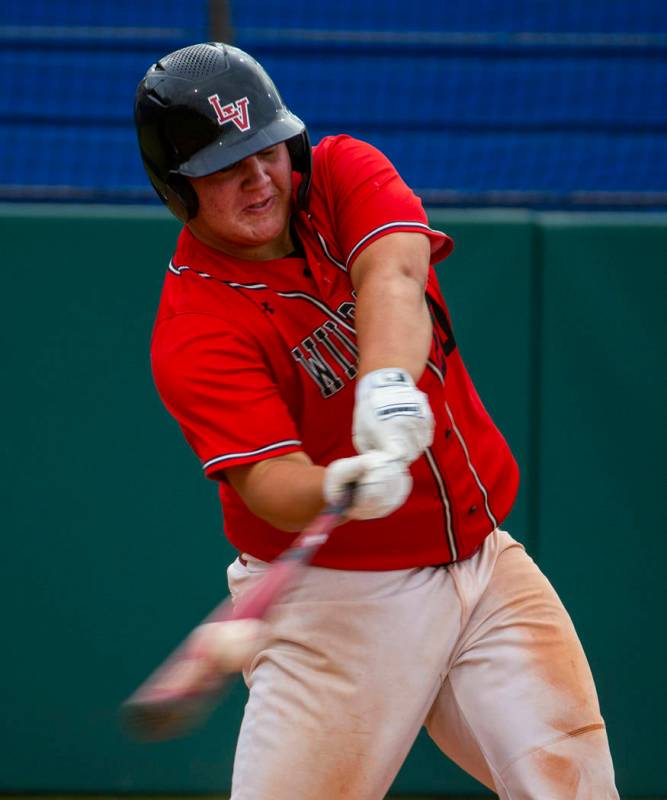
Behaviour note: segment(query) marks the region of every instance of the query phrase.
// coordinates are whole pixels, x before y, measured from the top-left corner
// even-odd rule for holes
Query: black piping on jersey
[[[268,289],[269,287],[265,284],[243,284],[226,281],[216,278],[212,275],[195,269],[189,266],[185,265],[177,267],[173,264],[173,259],[169,263],[169,271],[180,277],[183,271],[187,271],[191,272],[201,278],[214,280],[225,285],[235,288],[260,289]]]
[[[284,447],[293,446],[302,446],[301,440],[284,440],[250,451],[227,454],[215,457],[209,460],[203,464],[202,469],[206,470],[212,465],[235,459],[251,457],[273,451]]]
[[[317,237],[325,255],[334,265],[343,271],[347,273],[347,269],[346,265],[334,258],[330,252],[327,244],[325,240],[321,234],[317,231],[315,231]]]
[[[196,274],[200,277],[207,279],[214,279],[214,276],[204,272],[196,270],[191,267],[185,265],[183,266],[177,267],[173,264],[173,260],[170,260],[169,265],[169,270],[178,276],[180,276],[183,271],[190,271]]]
[[[351,260],[359,249],[370,239],[380,233],[395,228],[399,228],[403,229],[407,227],[441,234],[431,228],[427,224],[415,221],[397,221],[382,225],[365,235],[351,250],[345,264],[345,269],[347,270]]]
[[[279,296],[288,299],[303,299],[308,301],[315,305],[322,311],[333,319],[337,323],[352,333],[356,333],[355,328],[348,323],[322,302],[308,293],[296,291],[284,291],[272,290],[267,284],[244,284],[226,281],[221,281],[232,288],[248,289],[252,290],[263,289],[269,289]]]
[[[493,526],[493,529],[497,528],[498,523],[490,508],[487,489],[482,482],[476,469],[472,462],[466,443],[462,434],[456,424],[451,409],[447,403],[445,403],[445,408],[456,436],[464,452],[468,467],[484,499],[484,505],[486,513]],[[426,365],[439,377],[441,383],[444,384],[444,377],[439,369],[433,362],[429,360]]]
[[[265,283],[246,284],[218,279],[211,275],[194,269],[185,265],[177,267],[170,260],[169,267],[170,271],[180,277],[183,271],[189,271],[198,276],[207,279],[211,279],[235,289],[241,289],[256,290],[267,289],[274,292],[277,295],[289,299],[304,299],[315,305],[338,324],[346,329],[351,333],[356,334],[355,328],[346,322],[344,318],[338,315],[326,305],[316,298],[304,292],[293,291],[287,292],[274,290]]]
[[[445,380],[444,376],[442,372],[433,361],[427,360],[426,366],[432,370],[436,374],[441,384],[444,384]]]
[[[425,449],[424,454],[428,463],[436,483],[439,495],[444,509],[445,525],[450,552],[452,557],[452,562],[458,560],[458,549],[454,532],[451,512],[451,508],[444,478],[430,447]]]
[[[235,282],[227,281],[219,281],[232,288],[258,289],[269,289],[268,285],[264,284],[243,284]]]
[[[322,311],[331,317],[336,322],[350,332],[356,334],[355,328],[345,321],[343,317],[339,316],[326,305],[316,298],[304,292],[293,291],[289,292],[275,291],[276,295],[289,299],[303,299],[308,301],[317,306]]]
[[[479,476],[471,460],[467,446],[463,437],[455,422],[454,418],[449,405],[445,402],[445,408],[449,417],[452,427],[460,443],[466,458],[468,466],[474,478],[477,485],[483,496],[485,509],[488,517],[492,524],[494,530],[498,527],[498,523],[490,508],[488,498],[488,493]]]

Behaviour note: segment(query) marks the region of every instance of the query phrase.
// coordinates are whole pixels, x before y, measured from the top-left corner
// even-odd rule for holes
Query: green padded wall
[[[596,215],[581,219],[571,215],[548,215],[540,229],[543,266],[543,331],[540,421],[539,561],[571,612],[593,668],[614,754],[619,785],[636,794],[667,794],[663,751],[664,713],[667,708],[664,574],[667,554],[662,504],[665,495],[666,409],[667,404],[665,310],[667,294],[667,222],[665,217]]]
[[[0,209],[0,230],[5,254],[3,328],[5,378],[0,407],[4,421],[2,482],[5,550],[0,566],[5,654],[0,691],[0,791],[159,792],[225,792],[245,693],[238,684],[206,729],[183,741],[149,746],[127,741],[117,724],[117,704],[225,592],[225,568],[233,553],[224,540],[216,493],[155,394],[150,375],[147,346],[162,279],[179,227],[165,212],[136,208],[7,206]],[[533,551],[564,597],[585,641],[597,678],[624,791],[666,791],[658,768],[661,694],[659,588],[665,546],[659,533],[659,458],[664,446],[657,423],[664,405],[664,337],[658,327],[665,286],[665,223],[615,217],[611,222],[523,213],[447,212],[431,219],[454,236],[458,249],[439,269],[460,347],[482,397],[514,449],[524,474],[519,500],[506,526]],[[474,792],[477,784],[446,762],[422,736],[395,784],[397,792]]]
[[[222,715],[208,733],[179,744],[150,748],[127,742],[118,727],[117,706],[126,694],[218,599],[225,589],[225,564],[231,554],[223,542],[215,486],[201,478],[199,467],[157,398],[150,377],[148,342],[161,283],[178,228],[164,213],[64,208],[38,210],[10,209],[0,216],[1,235],[5,256],[3,332],[6,353],[2,416],[5,421],[3,487],[7,512],[4,529],[6,554],[2,561],[2,605],[6,610],[3,637],[14,656],[3,663],[0,765],[0,789],[40,791],[201,790],[225,787],[235,733]],[[238,701],[226,709],[231,718],[240,714]]]

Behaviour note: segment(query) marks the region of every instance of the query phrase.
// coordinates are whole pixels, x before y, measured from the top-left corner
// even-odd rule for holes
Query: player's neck
[[[256,245],[247,245],[226,241],[212,235],[205,231],[195,229],[189,225],[191,233],[200,241],[207,246],[233,258],[242,260],[259,261],[265,261],[279,259],[289,255],[297,249],[298,240],[293,242],[289,225],[285,230],[284,234],[268,242],[263,242]]]

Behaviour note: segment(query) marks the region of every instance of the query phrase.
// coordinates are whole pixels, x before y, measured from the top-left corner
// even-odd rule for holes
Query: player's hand
[[[416,460],[433,441],[434,420],[426,394],[417,389],[412,378],[405,370],[385,368],[368,373],[357,382],[352,435],[354,445],[358,452],[363,453],[373,449],[382,450],[403,459],[409,464]]]
[[[375,450],[371,450],[365,454],[332,462],[325,470],[323,491],[327,503],[341,502],[351,483],[355,485],[352,501],[346,513],[347,518],[361,520],[384,517],[392,513],[402,505],[409,495],[412,487],[412,479],[405,462],[396,456]]]

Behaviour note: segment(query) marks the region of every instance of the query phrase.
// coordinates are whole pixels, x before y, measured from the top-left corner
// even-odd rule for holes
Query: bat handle
[[[330,508],[331,513],[342,516],[345,512],[352,504],[357,486],[356,481],[351,481],[345,485],[343,494],[339,502]]]

